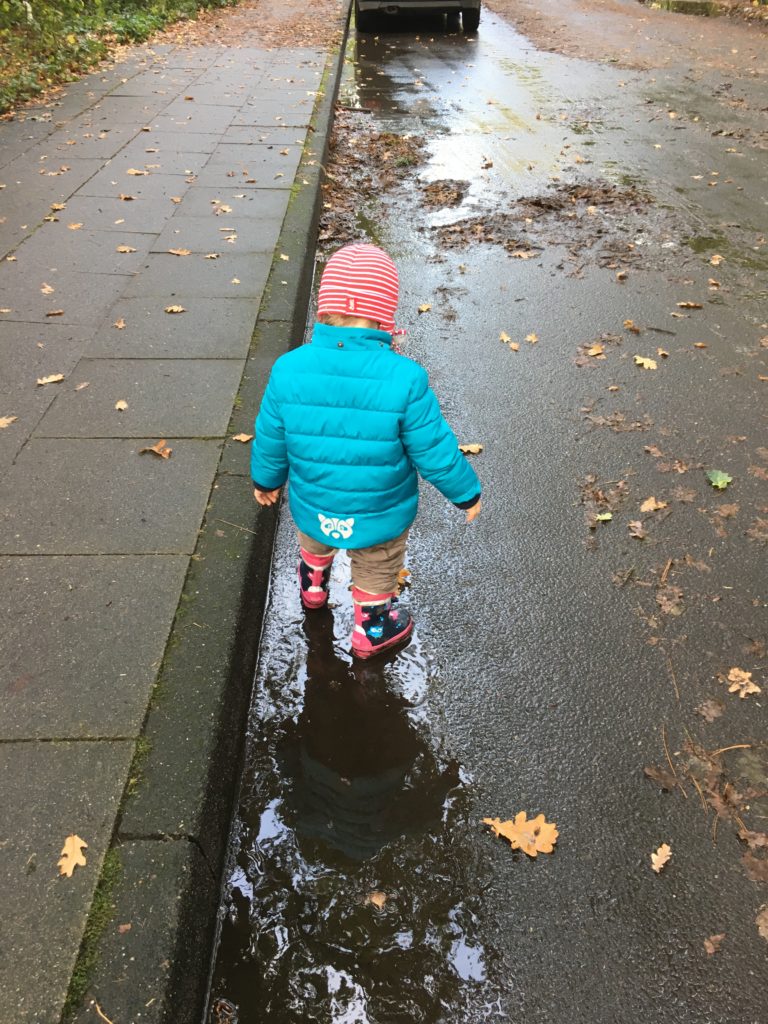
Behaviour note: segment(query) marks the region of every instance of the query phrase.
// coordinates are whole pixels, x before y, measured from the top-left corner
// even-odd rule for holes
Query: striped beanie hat
[[[318,296],[318,315],[335,314],[360,317],[377,321],[381,330],[391,333],[395,330],[394,316],[398,301],[399,280],[397,270],[391,258],[381,248],[368,244],[351,244],[337,250],[329,260],[322,274]]]

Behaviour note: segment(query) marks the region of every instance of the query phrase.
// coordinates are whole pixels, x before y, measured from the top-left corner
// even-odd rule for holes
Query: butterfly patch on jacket
[[[355,518],[341,519],[334,517],[327,517],[320,513],[318,513],[321,531],[326,535],[334,539],[348,539],[352,534],[355,521]]]

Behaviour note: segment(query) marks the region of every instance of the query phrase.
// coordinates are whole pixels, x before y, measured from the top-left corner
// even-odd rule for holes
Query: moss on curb
[[[114,914],[114,892],[122,874],[122,865],[118,851],[112,847],[105,855],[100,877],[95,890],[78,955],[74,968],[63,1009],[62,1022],[70,1021],[81,1004],[97,961],[100,941]]]

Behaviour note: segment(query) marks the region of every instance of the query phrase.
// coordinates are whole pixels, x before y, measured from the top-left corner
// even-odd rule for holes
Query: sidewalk
[[[338,48],[163,47],[137,49],[129,60],[71,85],[57,104],[0,126],[0,420],[0,516],[0,687],[5,696],[0,748],[3,784],[0,796],[0,1023],[59,1024],[73,973],[84,1002],[74,1019],[98,1019],[95,1002],[113,1022],[198,1019],[205,988],[218,894],[274,530],[274,513],[254,506],[248,483],[248,446],[232,436],[252,432],[253,417],[271,361],[301,336],[312,270],[320,174],[342,55]],[[56,863],[71,832],[87,842],[87,865],[61,878]],[[140,452],[163,439],[171,457]]]

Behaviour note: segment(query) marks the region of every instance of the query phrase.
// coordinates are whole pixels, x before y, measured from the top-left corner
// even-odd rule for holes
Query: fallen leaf
[[[234,285],[238,285],[241,283],[239,278],[235,277],[233,277],[230,283]]]
[[[517,352],[520,350],[520,344],[517,342],[513,341],[509,342],[508,346],[512,351]]]
[[[661,347],[657,347],[657,355],[662,358],[669,358],[669,352]]]
[[[672,856],[671,847],[667,844],[662,844],[655,852],[651,854],[651,862],[653,871],[657,874],[661,872]]]
[[[595,516],[595,522],[607,522],[612,520],[613,516],[612,512],[605,512],[601,513],[597,513]]]
[[[74,391],[78,392],[85,389],[89,387],[89,382],[85,381],[75,386]]]
[[[525,341],[531,344],[536,344],[539,339],[536,333],[532,332],[525,336]]]
[[[641,540],[645,539],[647,535],[645,530],[641,521],[629,521],[628,526],[631,537]]]
[[[192,254],[190,250],[183,248],[177,249],[169,249],[168,253],[179,257],[188,256]]]
[[[704,718],[709,724],[721,716],[725,710],[725,706],[722,702],[712,699],[708,699],[696,708],[696,712]]]
[[[118,925],[118,934],[124,934],[129,931],[133,928],[131,923],[125,923]]]
[[[634,363],[644,369],[649,370],[657,370],[657,364],[654,359],[635,355],[634,358]]]
[[[133,253],[137,251],[136,247],[132,247],[127,245],[120,245],[115,249],[119,253]]]
[[[289,262],[290,258],[288,255],[281,253],[279,257],[281,261]]]
[[[55,292],[55,288],[44,282],[40,289],[41,293],[46,295],[51,294]]]
[[[724,258],[723,255],[715,254],[710,257],[709,263],[713,266],[717,267],[723,262]]]
[[[740,511],[740,505],[736,502],[731,504],[725,504],[721,505],[715,510],[715,514],[725,519],[734,517]]]
[[[53,383],[57,383],[63,381],[66,376],[63,374],[55,374],[44,377],[38,378],[36,382],[38,386],[42,386]]]
[[[53,203],[50,207],[51,211],[60,212],[66,208],[66,203]]]
[[[621,282],[625,281],[628,277],[628,272],[624,270],[621,270],[616,273],[615,277],[617,282]]]
[[[114,409],[120,412],[124,411],[128,409],[128,405],[127,401],[123,400],[118,400],[115,404]]]
[[[657,511],[667,507],[669,503],[665,502],[659,501],[653,496],[645,500],[640,507],[640,511],[644,513]]]
[[[682,614],[684,610],[683,601],[683,591],[679,587],[670,584],[658,589],[655,596],[656,602],[663,613],[676,617]]]
[[[233,435],[232,439],[242,443],[246,443],[252,440],[254,435],[250,435],[245,433],[240,433],[236,435]]]
[[[458,446],[460,451],[465,454],[479,454],[483,449],[483,445],[476,443],[465,443]]]
[[[641,334],[641,328],[636,325],[632,319],[625,319],[623,323],[624,328],[632,333],[637,334]]]
[[[186,310],[183,306],[177,305],[172,305],[165,308],[165,312],[169,314],[178,314],[186,312]]]
[[[133,168],[129,168],[126,172],[127,175],[134,176],[146,176],[150,173],[146,170],[137,169]]]
[[[674,773],[667,768],[661,767],[654,765],[644,767],[643,771],[646,776],[661,786],[662,789],[668,792],[672,792],[677,788],[682,788],[680,781]]]
[[[508,820],[503,822],[498,818],[484,818],[483,822],[491,827],[496,836],[502,836],[510,841],[512,849],[520,849],[530,857],[536,858],[539,853],[552,853],[559,834],[555,823],[546,822],[543,813],[528,821],[526,811],[522,811],[516,814],[514,821]]]
[[[120,193],[118,198],[122,201],[130,202],[135,200],[135,197],[132,195]]]
[[[755,919],[760,936],[768,942],[768,905],[764,905],[760,909]]]
[[[764,859],[756,857],[751,853],[745,853],[742,858],[742,863],[750,880],[758,882],[768,882],[768,859]]]
[[[511,337],[506,331],[501,331],[499,336],[499,340],[503,343],[508,344],[512,341]]]
[[[432,306],[428,303],[424,303],[418,307],[418,313],[421,314],[425,313],[431,310]]]
[[[148,453],[152,453],[164,459],[169,459],[172,453],[172,449],[166,446],[166,439],[161,439],[153,446],[139,449],[139,454]]]
[[[702,309],[703,305],[695,302],[688,301],[683,301],[676,304],[678,308],[691,309]]]
[[[52,317],[64,315],[65,310],[61,309],[49,311],[45,314],[48,317]]]
[[[88,848],[88,844],[75,834],[71,834],[65,840],[58,863],[61,876],[71,877],[74,871],[77,866],[86,866],[86,859],[81,850]]]
[[[83,222],[72,223],[68,224],[68,229],[73,231],[80,230],[83,226]]]
[[[747,470],[748,474],[758,479],[768,480],[768,471],[765,467],[759,466],[749,466]]]
[[[598,343],[591,346],[585,350],[585,355],[592,357],[600,357],[604,355],[605,351],[605,347],[601,344]]]
[[[209,253],[204,256],[205,259],[217,259],[221,256],[220,255],[219,253]]]
[[[693,343],[693,347],[697,348],[698,349],[705,349],[708,347],[707,343],[699,342],[695,342],[697,343]]]
[[[4,416],[0,417],[0,429],[5,429],[13,423],[17,421],[17,416],[13,415],[14,416]]]
[[[713,935],[705,939],[703,943],[706,951],[708,955],[712,955],[719,951],[722,943],[726,936],[726,932],[721,934]]]
[[[182,198],[181,197],[173,196],[174,197],[170,197],[172,203],[176,204],[180,204],[182,202]]]
[[[762,692],[760,687],[752,681],[752,672],[748,672],[737,667],[732,667],[729,672],[727,679],[724,681],[730,684],[727,692],[734,693],[738,692],[740,698],[744,699],[751,694],[759,694]]]
[[[712,486],[719,490],[723,490],[732,482],[733,478],[728,474],[719,470],[711,470],[706,473],[706,478]]]
[[[379,910],[383,909],[387,901],[387,895],[380,891],[375,891],[368,894],[367,901],[375,906]]]
[[[123,330],[126,326],[126,322],[123,318],[119,318],[113,325],[114,328]]]

